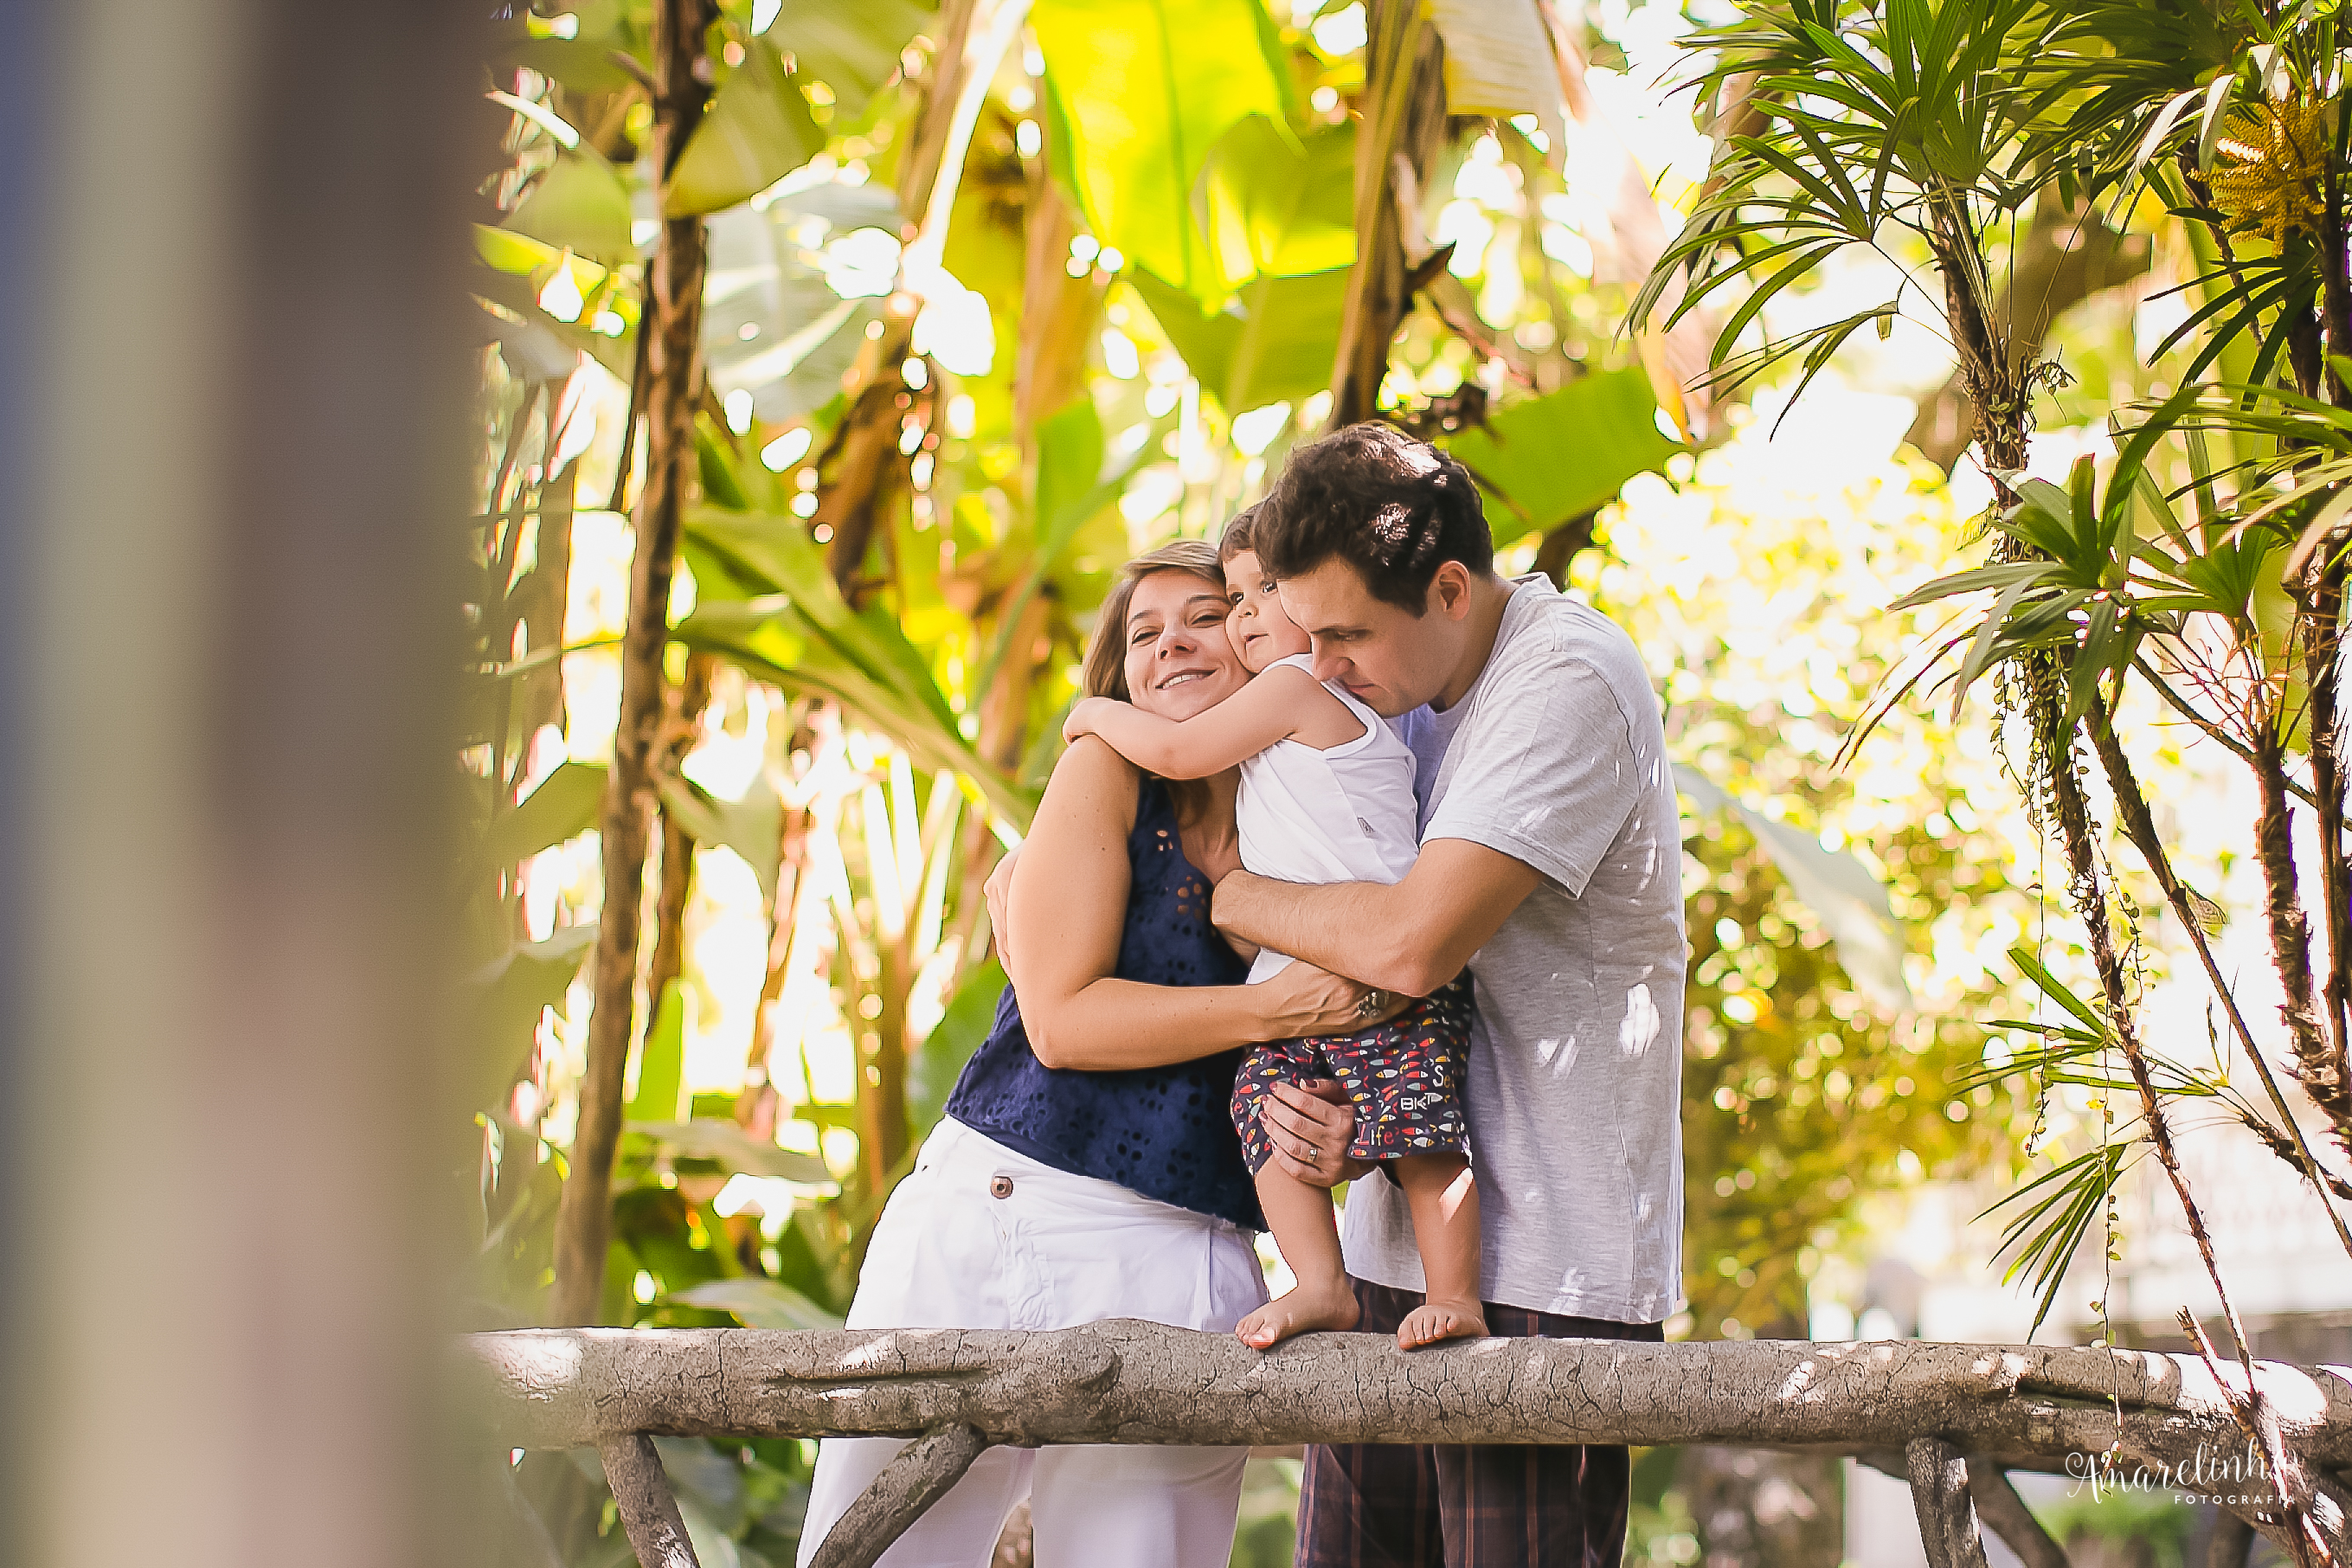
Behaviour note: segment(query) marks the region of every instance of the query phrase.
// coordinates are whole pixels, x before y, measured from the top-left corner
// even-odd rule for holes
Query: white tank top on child
[[[1414,759],[1409,748],[1377,714],[1336,684],[1325,685],[1366,728],[1363,736],[1324,751],[1292,739],[1280,741],[1242,763],[1236,813],[1240,856],[1245,868],[1258,875],[1307,885],[1355,880],[1395,884],[1410,869],[1418,853]],[[1263,950],[1248,975],[1254,984],[1289,965],[1290,956]],[[1311,655],[1297,655],[1276,662],[1307,670],[1311,670]]]

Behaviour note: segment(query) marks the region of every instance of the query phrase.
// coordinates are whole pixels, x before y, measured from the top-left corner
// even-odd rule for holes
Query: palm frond
[[[2003,1282],[2027,1276],[2038,1295],[2036,1313],[2027,1339],[2039,1331],[2052,1309],[2067,1268],[2125,1172],[2146,1149],[2137,1139],[2111,1142],[2072,1159],[1987,1207],[1975,1217],[1982,1219],[2005,1210],[2014,1210],[1995,1256],[2014,1255]]]

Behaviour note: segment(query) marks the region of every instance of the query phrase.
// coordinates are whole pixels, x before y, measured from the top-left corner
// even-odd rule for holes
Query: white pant
[[[890,1199],[872,1237],[847,1326],[1051,1331],[1120,1316],[1223,1332],[1267,1299],[1253,1242],[1235,1226],[1149,1199],[1109,1182],[1058,1172],[952,1121],[942,1121]],[[1106,1445],[991,1449],[881,1557],[879,1568],[978,1568],[987,1563],[1008,1515],[1024,1495],[1030,1498],[1038,1568],[1223,1568],[1231,1553],[1246,1449]],[[905,1443],[898,1438],[830,1438],[821,1443],[798,1556],[805,1568],[828,1530]]]

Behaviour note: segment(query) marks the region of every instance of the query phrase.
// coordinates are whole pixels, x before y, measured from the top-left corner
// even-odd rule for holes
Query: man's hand
[[[1327,1189],[1364,1175],[1372,1168],[1369,1163],[1350,1159],[1347,1154],[1357,1116],[1336,1080],[1318,1079],[1300,1085],[1276,1080],[1259,1112],[1272,1148],[1271,1163],[1285,1173],[1304,1184]]]
[[[1000,963],[1009,968],[1011,961],[1008,942],[1009,926],[1009,898],[1015,862],[1022,848],[1017,845],[1006,851],[984,883],[983,893],[993,942]]]

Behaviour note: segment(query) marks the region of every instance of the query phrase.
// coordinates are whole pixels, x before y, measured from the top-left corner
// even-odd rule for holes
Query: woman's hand
[[[1000,964],[1010,966],[1011,961],[1008,935],[1010,927],[1010,892],[1015,864],[1023,847],[1016,845],[1005,852],[984,883],[983,894],[993,942]]]
[[[1251,989],[1260,1002],[1268,1039],[1348,1035],[1373,1026],[1401,1014],[1416,999],[1397,993],[1376,989],[1301,962],[1295,962],[1276,974]]]
[[[1066,718],[1063,731],[1065,742],[1074,742],[1084,735],[1097,733],[1101,713],[1107,709],[1115,705],[1115,699],[1087,696],[1076,702]]]
[[[1319,1079],[1299,1085],[1277,1080],[1258,1111],[1272,1151],[1269,1163],[1302,1184],[1327,1189],[1364,1175],[1371,1168],[1368,1163],[1349,1159],[1347,1152],[1353,1136],[1355,1112],[1337,1082]]]

